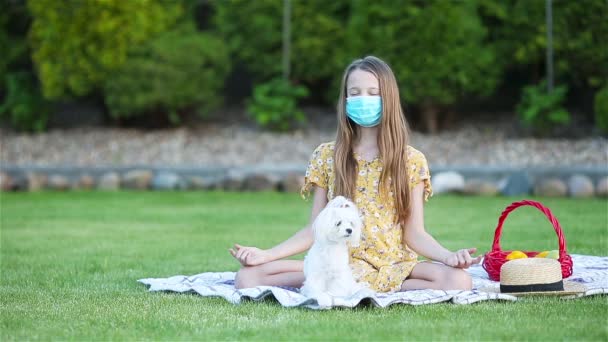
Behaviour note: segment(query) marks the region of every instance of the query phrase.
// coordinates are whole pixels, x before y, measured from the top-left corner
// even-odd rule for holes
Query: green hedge
[[[180,16],[182,10],[180,2],[135,0],[79,1],[34,0],[27,3],[33,18],[29,36],[33,50],[33,57],[45,96],[50,99],[54,99],[71,95],[80,96],[86,95],[96,88],[101,88],[110,72],[117,69],[126,61],[128,50],[132,47],[143,43],[163,31]]]
[[[194,110],[200,114],[204,114],[218,107],[222,102],[222,89],[226,75],[230,69],[230,62],[226,48],[222,41],[208,34],[197,32],[192,24],[187,26],[167,32],[143,45],[132,50],[128,55],[125,63],[111,74],[107,79],[105,89],[105,99],[112,116],[116,118],[143,115],[150,112],[162,112],[176,125],[179,121],[180,111]]]

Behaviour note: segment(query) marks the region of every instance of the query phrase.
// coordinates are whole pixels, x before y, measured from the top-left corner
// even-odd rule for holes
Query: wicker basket
[[[519,207],[528,205],[535,207],[544,213],[552,224],[558,237],[559,243],[559,261],[561,265],[563,279],[569,277],[572,273],[572,260],[566,249],[566,244],[562,229],[558,221],[548,208],[537,202],[529,200],[523,200],[511,204],[503,211],[498,221],[498,226],[496,227],[492,250],[484,256],[483,267],[487,272],[491,280],[496,281],[500,281],[500,270],[503,264],[507,261],[505,257],[513,251],[505,251],[501,250],[499,241],[502,233],[502,229],[504,221],[510,212]],[[530,251],[521,251],[529,257],[535,256],[540,252]]]

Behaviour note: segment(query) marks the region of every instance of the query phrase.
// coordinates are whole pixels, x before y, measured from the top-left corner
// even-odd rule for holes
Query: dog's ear
[[[336,208],[340,207],[341,203],[343,202],[344,198],[343,196],[337,196],[335,197],[329,201],[329,203],[325,206],[327,207],[331,207]]]
[[[352,208],[356,209],[356,207],[353,202],[352,202],[348,199],[344,197],[342,197],[342,202],[341,200],[340,207],[343,208]]]
[[[334,228],[334,218],[336,215],[335,208],[327,207],[321,211],[315,219],[312,226],[313,231],[315,236],[315,240],[326,240],[329,230]]]
[[[355,206],[353,202],[351,200],[347,199],[346,198],[344,205],[344,207],[349,208],[355,208]]]
[[[345,208],[356,208],[353,202],[352,202],[348,199],[346,199],[344,205]]]

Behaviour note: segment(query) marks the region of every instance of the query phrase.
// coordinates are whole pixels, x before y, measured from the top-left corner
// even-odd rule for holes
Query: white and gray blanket
[[[257,301],[274,297],[283,307],[305,307],[313,309],[319,309],[316,300],[302,296],[297,288],[268,286],[261,286],[238,290],[234,286],[235,272],[208,272],[189,276],[180,275],[167,278],[145,278],[137,281],[149,286],[149,291],[162,291],[196,293],[203,296],[221,297],[234,304],[238,304],[245,300],[252,300]],[[420,290],[390,293],[379,293],[368,290],[363,290],[349,297],[334,298],[333,306],[346,307],[352,307],[369,304],[383,308],[395,304],[403,304],[416,305],[450,302],[458,304],[468,304],[488,300],[495,300],[516,301],[517,297],[504,294],[480,291],[479,289],[492,287],[497,288],[499,284],[490,280],[484,269],[479,265],[475,265],[467,270],[471,275],[473,280],[473,290],[467,291]],[[583,293],[569,298],[576,298],[601,294],[608,294],[608,257],[602,257],[582,255],[572,255],[574,265],[573,274],[568,280],[578,282],[585,285],[587,290]]]

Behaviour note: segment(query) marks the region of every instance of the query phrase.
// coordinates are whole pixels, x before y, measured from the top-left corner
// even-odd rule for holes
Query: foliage
[[[12,98],[28,99],[29,103],[42,102],[32,98],[39,93],[51,100],[69,97],[76,101],[90,94],[105,98],[114,117],[132,117],[148,111],[166,111],[173,119],[190,106],[201,106],[203,111],[213,108],[219,101],[226,67],[237,65],[252,75],[256,85],[280,76],[282,66],[283,0],[239,0],[221,1],[189,0],[167,1],[163,0],[31,1],[0,0],[0,98],[9,94],[6,75],[28,73],[32,75],[13,77]],[[426,117],[455,105],[460,101],[475,102],[474,97],[494,95],[498,84],[514,91],[526,84],[535,84],[546,76],[545,63],[547,32],[544,1],[513,0],[419,1],[310,0],[292,1],[290,65],[290,79],[311,89],[310,102],[334,103],[344,67],[354,59],[372,54],[384,59],[391,65],[399,83],[402,100],[422,110]],[[568,106],[588,108],[592,97],[608,78],[608,3],[604,0],[553,1],[553,45],[555,60],[555,78],[578,95],[569,98]],[[198,29],[207,30],[201,38],[191,32],[177,41],[196,41],[209,47],[203,55],[216,71],[209,71],[207,84],[201,86],[199,77],[178,81],[180,70],[170,71],[169,64],[186,62],[186,57],[167,56],[171,62],[165,66],[163,57],[145,56],[167,31],[180,31],[176,26],[187,16],[205,21]],[[152,72],[168,85],[163,91],[143,82],[149,74],[139,75],[146,67],[134,64],[146,60],[147,67],[156,66]],[[226,45],[215,54],[212,46],[218,46],[217,37]],[[210,63],[221,54],[226,62],[221,65]],[[174,83],[187,90],[178,95]],[[119,95],[118,84],[130,90]],[[127,103],[126,95],[132,95],[135,103]],[[202,87],[200,96],[194,94],[195,87]],[[192,57],[187,63],[190,68],[195,64]],[[165,41],[166,46],[180,45]],[[20,95],[14,91],[26,91]]]
[[[216,14],[214,18],[216,28],[223,37],[236,63],[245,63],[247,69],[253,72],[258,78],[267,79],[279,74],[281,70],[281,34],[282,2],[264,0],[258,1],[236,0],[234,1],[220,1],[214,2]]]
[[[295,124],[306,121],[303,113],[297,109],[297,100],[308,95],[308,89],[301,85],[294,85],[281,78],[276,78],[268,82],[255,86],[253,96],[248,105],[248,111],[250,114],[260,126],[280,131],[286,131],[293,128]]]
[[[385,0],[371,3],[363,1],[355,1],[349,26],[349,40],[355,55],[374,54],[386,59],[393,69],[399,82],[401,94],[405,101],[417,103],[451,104],[467,93],[475,93],[486,95],[492,92],[497,81],[497,71],[494,65],[495,56],[491,50],[484,47],[486,32],[475,11],[476,7],[467,2],[435,1],[423,3],[413,2],[395,6],[393,1]]]
[[[25,61],[29,61],[29,53],[26,38],[25,40],[26,28],[30,19],[27,12],[25,4],[18,2],[9,2],[9,0],[0,0],[0,51],[2,51],[2,58],[0,58],[0,92],[5,86],[4,81],[7,73],[21,69]]]
[[[608,133],[608,84],[601,88],[595,95],[595,122],[596,126],[605,133]]]
[[[608,76],[608,23],[606,16],[608,5],[605,0],[589,0],[585,1],[553,1],[553,43],[556,78],[565,79],[578,86],[598,87]],[[547,32],[545,6],[545,1],[511,0],[479,0],[481,13],[489,32],[491,46],[497,51],[497,55],[502,57],[496,60],[501,67],[528,66],[531,75],[545,74],[544,65],[547,46]]]
[[[179,2],[132,0],[66,1],[39,0],[27,2],[33,19],[29,36],[33,51],[32,57],[37,69],[45,97],[54,99],[68,95],[84,96],[94,89],[102,87],[109,73],[122,65],[126,60],[129,48],[141,44],[170,26],[181,15],[181,6]]]
[[[542,82],[538,85],[533,85],[524,87],[521,100],[517,107],[517,112],[522,122],[527,126],[532,128],[537,132],[541,134],[545,134],[549,133],[551,129],[559,125],[570,123],[570,114],[561,105],[565,98],[567,91],[566,85],[555,87],[551,93],[547,93],[547,87],[546,82]]]
[[[223,86],[223,82],[230,68],[228,54],[223,42],[217,38],[205,33],[197,32],[193,25],[183,25],[135,48],[128,54],[126,61],[123,65],[110,74],[105,84],[105,99],[111,114],[115,118],[141,115],[147,112],[162,111],[175,124],[179,122],[179,111],[194,109],[203,114],[218,107],[222,102],[221,90]]]
[[[269,0],[250,1],[246,0],[214,1],[216,13],[214,20],[215,26],[227,43],[236,63],[244,63],[247,69],[252,72],[257,81],[265,81],[281,74],[283,1]],[[342,48],[344,44],[345,32],[343,28],[348,14],[348,1],[344,0],[334,1],[313,0],[309,1],[292,1],[291,42],[290,62],[292,67],[291,79],[311,83],[332,77],[343,69],[344,65]]]
[[[597,88],[608,79],[608,3],[604,0],[590,0],[586,1],[554,1],[555,7],[554,19],[556,30],[556,62],[557,72],[567,77],[570,82],[575,85]]]
[[[489,45],[495,49],[500,57],[497,62],[504,66],[533,64],[544,59],[546,51],[545,3],[545,1],[534,2],[515,0],[480,0],[479,12],[488,27]]]
[[[43,98],[40,89],[40,85],[31,68],[30,53],[26,38],[27,30],[30,20],[25,3],[19,2],[11,2],[7,0],[0,0],[0,50],[4,53],[0,61],[0,98],[4,94],[0,107],[0,117],[10,123],[13,128],[24,131],[37,132],[43,131],[46,127],[49,115],[48,104]]]
[[[6,28],[8,19],[6,14],[3,9],[5,8],[0,8],[0,24],[0,49],[5,55],[9,50],[10,45],[9,42],[9,36]],[[7,69],[7,65],[9,64],[9,58],[3,57],[5,58],[0,59],[0,80],[3,80]],[[0,82],[0,91],[2,88],[2,82]]]
[[[14,128],[25,131],[40,132],[45,130],[48,118],[48,104],[43,98],[40,92],[37,81],[30,72],[15,72],[10,73],[5,76],[7,91],[6,97],[0,108],[0,117],[8,119]]]
[[[375,55],[383,59],[391,66],[399,85],[401,100],[406,103],[419,105],[427,128],[433,134],[438,128],[442,109],[466,97],[476,96],[480,97],[492,94],[497,84],[501,70],[495,64],[495,51],[486,45],[487,30],[482,23],[477,11],[477,2],[438,1],[416,2],[404,2],[397,6],[390,0],[382,0],[371,3],[361,0],[353,1],[350,19],[347,28],[348,51],[354,56]]]

